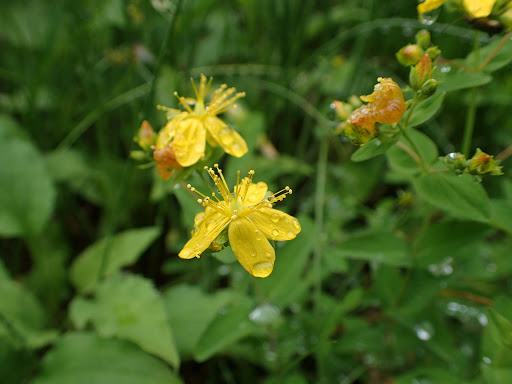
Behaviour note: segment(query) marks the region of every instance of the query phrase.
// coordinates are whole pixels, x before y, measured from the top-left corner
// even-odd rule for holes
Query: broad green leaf
[[[326,315],[323,319],[319,319],[321,326],[320,341],[325,342],[334,331],[341,321],[340,320],[344,315],[359,306],[364,296],[364,291],[359,288],[351,289],[341,300],[336,300],[336,306],[330,307]],[[324,354],[328,348],[324,348]]]
[[[260,279],[254,283],[261,289],[264,296],[270,303],[285,306],[294,301],[309,288],[306,280],[301,277],[304,275],[306,264],[317,240],[315,234],[314,224],[308,216],[303,216],[298,218],[302,228],[301,231],[294,240],[285,242],[283,246],[276,248],[276,259],[274,269],[271,275],[264,279]],[[301,286],[297,285],[297,281],[302,281]]]
[[[491,199],[491,218],[489,223],[494,226],[508,232],[512,234],[512,205],[509,200],[501,199]]]
[[[3,165],[0,169],[0,213],[0,236],[28,236],[37,234],[41,231],[53,212],[56,193],[54,186],[45,166],[44,159],[35,146],[28,141],[19,138],[9,132],[13,132],[13,126],[18,126],[10,119],[4,117],[0,118],[0,135],[7,135],[8,139],[0,140],[0,161]],[[1,127],[4,123],[8,128]]]
[[[155,227],[144,228],[125,231],[110,238],[105,238],[96,242],[85,250],[77,257],[72,266],[70,274],[72,283],[80,292],[85,293],[93,291],[99,280],[102,278],[113,274],[123,267],[133,264],[144,251],[156,238],[160,232],[159,228]],[[103,275],[99,276],[103,267]]]
[[[446,93],[438,90],[435,94],[419,103],[414,110],[408,122],[407,129],[413,127],[420,125],[432,118],[437,112],[440,108],[443,102]],[[409,115],[407,111],[404,115],[405,116]]]
[[[408,255],[406,242],[402,239],[390,233],[380,233],[372,233],[360,234],[352,236],[338,245],[340,255],[347,258],[376,262],[388,265],[403,266],[408,266],[412,263]]]
[[[250,320],[249,316],[254,306],[254,301],[247,297],[240,296],[237,301],[234,301],[224,307],[210,323],[200,338],[196,346],[194,355],[196,360],[200,362],[205,361],[217,353],[224,350],[237,341],[256,332],[258,328],[256,324]]]
[[[471,88],[487,84],[492,81],[492,76],[479,72],[469,72],[462,70],[453,69],[448,72],[442,73],[437,77],[440,82],[437,92],[449,92],[462,89]]]
[[[484,71],[490,73],[502,68],[512,62],[512,40],[508,38],[505,42],[489,62],[484,69]],[[497,47],[501,42],[501,38],[492,43],[485,46],[486,47],[479,48],[478,55],[481,65],[486,59]],[[467,66],[473,67],[475,60],[475,53],[471,52],[465,60]]]
[[[218,291],[214,294],[208,294],[204,292],[196,286],[178,285],[167,290],[163,297],[165,309],[174,334],[177,348],[181,357],[188,357],[192,356],[196,345],[200,337],[208,325],[217,315],[223,306],[227,305],[231,301],[236,299],[238,295],[232,291]]]
[[[472,247],[489,233],[488,227],[482,223],[449,221],[432,224],[423,232],[417,235],[418,240],[414,246],[418,266],[426,268],[443,262],[448,258],[454,259],[457,255],[467,256],[467,247]]]
[[[73,333],[65,335],[43,359],[40,374],[30,383],[35,384],[160,384],[181,384],[182,382],[162,361],[146,353],[133,344],[123,340],[111,339],[103,339],[92,333]]]
[[[419,151],[419,154],[421,159],[425,165],[429,165],[437,159],[438,155],[437,145],[427,136],[421,132],[413,129],[407,130],[408,136],[416,146],[414,147],[403,135],[399,141],[405,146],[415,153],[415,148]],[[421,171],[421,167],[411,156],[411,155],[398,145],[396,145],[389,150],[386,154],[389,160],[391,167],[401,172],[409,174],[416,173]]]
[[[437,172],[419,176],[413,182],[418,194],[429,203],[447,211],[457,217],[479,221],[487,221],[490,216],[490,208],[489,199],[483,187],[468,174],[456,175],[450,172]]]
[[[388,141],[383,141],[378,138],[374,138],[356,150],[351,156],[351,161],[359,162],[367,160],[384,153],[390,149],[399,139],[399,135],[396,135],[392,140]]]
[[[509,297],[499,297],[494,300],[494,306],[488,310],[487,319],[488,317],[488,323],[484,331],[481,348],[481,357],[484,362],[492,365],[493,369],[498,368],[508,368],[512,366],[512,302]]]
[[[38,348],[47,345],[57,338],[58,332],[46,328],[47,319],[44,309],[33,294],[22,285],[12,280],[2,280],[0,283],[0,316],[3,320],[0,324],[0,336],[11,338],[13,343],[21,343],[22,346],[29,348]]]
[[[512,368],[495,368],[491,365],[484,362],[480,364],[482,373],[485,380],[485,384],[508,384],[512,383]]]
[[[176,349],[172,333],[165,311],[163,301],[159,293],[154,287],[149,280],[133,275],[115,275],[105,280],[97,287],[94,299],[89,300],[81,297],[75,298],[71,305],[70,316],[73,322],[78,329],[84,328],[88,322],[93,323],[99,334],[106,337],[113,336],[134,342],[146,351],[159,357],[175,367],[179,366],[179,356]]]

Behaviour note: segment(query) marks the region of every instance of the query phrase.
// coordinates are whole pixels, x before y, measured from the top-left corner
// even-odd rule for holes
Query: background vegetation
[[[356,147],[331,134],[336,124],[330,103],[371,92],[378,76],[391,77],[405,88],[410,72],[398,64],[394,54],[426,26],[445,59],[465,58],[473,48],[476,34],[464,20],[444,10],[434,25],[420,24],[413,1],[214,0],[68,0],[2,1],[0,16],[0,371],[1,383],[309,383],[512,383],[512,187],[510,161],[504,154],[504,176],[483,178],[484,196],[467,192],[468,209],[447,206],[424,198],[415,183],[418,171],[409,159],[391,151],[361,163],[349,160]],[[157,129],[165,123],[165,115],[155,105],[178,106],[173,91],[192,97],[189,79],[203,73],[214,78],[214,85],[226,83],[248,94],[225,118],[248,141],[249,153],[240,159],[223,158],[225,175],[256,169],[255,180],[267,182],[273,191],[289,184],[295,192],[279,206],[300,219],[303,231],[295,240],[276,245],[276,262],[273,274],[265,280],[253,278],[226,252],[187,261],[176,257],[193,227],[193,216],[200,208],[184,189],[158,179],[154,170],[140,170],[128,155],[136,147],[133,138],[144,118]],[[435,144],[434,158],[460,150],[466,111],[471,100],[468,87],[477,86],[475,131],[472,146],[496,155],[512,144],[512,78],[509,66],[503,65],[471,85],[466,77],[449,90],[434,118],[417,127]],[[476,37],[482,46],[500,39],[481,32]]]

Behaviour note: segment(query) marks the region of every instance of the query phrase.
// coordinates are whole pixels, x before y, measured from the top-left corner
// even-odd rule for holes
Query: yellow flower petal
[[[157,150],[163,148],[169,144],[172,140],[175,134],[176,127],[174,123],[174,120],[172,120],[167,123],[165,127],[160,130],[158,134],[155,146]]]
[[[296,237],[297,234],[302,230],[298,220],[292,216],[277,210],[269,208],[263,208],[249,215],[248,218],[267,238],[278,241],[290,240]]]
[[[433,10],[439,7],[447,1],[448,0],[427,0],[418,5],[417,8],[418,13],[422,14]]]
[[[237,132],[230,128],[221,120],[216,117],[208,116],[204,121],[206,127],[213,138],[223,149],[227,153],[236,157],[242,157],[248,150],[247,145],[245,141]]]
[[[200,223],[197,229],[190,240],[185,244],[184,248],[180,251],[179,256],[180,258],[189,259],[200,255],[222,231],[228,224],[230,220],[230,218],[221,213],[216,211],[212,211],[203,218],[198,218]]]
[[[257,229],[251,221],[246,218],[238,218],[230,223],[228,231],[229,239],[233,252],[242,266],[252,275],[256,277],[267,277],[272,272],[275,259],[275,252],[273,248],[265,237],[263,233]]]
[[[200,119],[190,117],[177,122],[176,125],[175,135],[172,142],[174,153],[179,164],[184,167],[190,166],[196,163],[204,155],[205,147],[205,136],[206,134],[204,126]]]
[[[489,16],[496,1],[497,0],[463,0],[463,4],[465,8],[470,15],[475,18],[481,18]]]
[[[244,203],[245,206],[252,206],[260,203],[264,199],[268,189],[267,184],[263,182],[259,182],[254,184],[251,183],[248,188],[247,195],[245,196]]]

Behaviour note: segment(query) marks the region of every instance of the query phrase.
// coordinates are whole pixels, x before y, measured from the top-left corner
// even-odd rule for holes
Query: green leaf
[[[159,228],[155,227],[144,228],[125,231],[110,238],[105,238],[96,242],[81,253],[73,263],[70,274],[72,282],[80,292],[85,293],[93,291],[100,278],[100,272],[103,267],[103,277],[112,275],[123,267],[133,264],[144,251],[156,238],[160,232]]]
[[[44,309],[33,294],[20,284],[14,281],[8,280],[2,280],[0,284],[0,317],[3,321],[0,322],[0,335],[11,339],[16,344],[24,346],[28,348],[37,348],[42,347],[52,342],[56,339],[58,332],[46,328],[46,316]]]
[[[147,279],[133,275],[115,275],[102,282],[96,289],[95,299],[90,300],[79,297],[75,298],[71,304],[70,315],[73,322],[78,329],[84,328],[88,322],[93,323],[100,335],[107,337],[115,336],[133,342],[138,345],[144,350],[163,359],[175,367],[179,367],[179,358],[160,294]]]
[[[408,266],[412,263],[408,256],[406,241],[390,233],[367,233],[355,235],[344,241],[339,244],[339,256],[348,258],[382,263],[387,265],[404,266]]]
[[[454,258],[461,253],[461,257],[466,257],[468,247],[472,247],[489,233],[488,226],[480,223],[449,221],[432,224],[423,232],[418,235],[419,241],[416,242],[414,248],[416,252],[416,259],[419,267],[427,268],[438,263],[442,263],[447,257]]]
[[[391,167],[398,171],[408,174],[412,174],[422,171],[419,165],[405,150],[398,146],[394,146],[387,152],[387,156],[390,163]],[[437,159],[438,155],[437,147],[431,139],[423,133],[413,129],[407,130],[408,136],[413,142],[420,153],[419,154],[424,164],[429,165]],[[408,147],[411,151],[415,152],[410,142],[402,135],[400,141],[403,145]]]
[[[272,273],[269,277],[255,281],[264,296],[270,303],[285,306],[292,302],[297,300],[301,293],[305,293],[308,288],[308,284],[302,277],[304,273],[306,264],[317,240],[315,235],[314,224],[310,218],[302,215],[299,219],[302,229],[295,239],[285,242],[283,246],[276,248],[276,259],[274,269]],[[298,280],[303,282],[300,286],[296,285]]]
[[[3,117],[0,120],[0,136],[8,136],[8,138],[0,141],[0,161],[3,165],[0,169],[0,193],[0,235],[7,236],[24,236],[35,235],[41,231],[50,217],[53,211],[56,194],[54,186],[45,166],[44,159],[35,146],[28,141],[21,139],[10,134],[13,126],[18,126],[10,119]],[[4,123],[8,127],[3,127]]]
[[[351,156],[351,161],[359,162],[367,160],[384,153],[390,149],[399,139],[399,135],[396,135],[392,140],[388,141],[383,141],[378,138],[374,138],[356,150]]]
[[[235,292],[226,290],[217,292],[214,294],[207,294],[197,287],[185,285],[178,285],[166,291],[163,298],[167,315],[175,336],[176,345],[181,357],[191,357],[200,337],[208,325],[217,315],[220,309],[238,296]]]
[[[491,219],[489,223],[494,226],[508,232],[512,234],[512,205],[509,200],[503,199],[491,199]]]
[[[258,328],[255,323],[250,320],[249,316],[254,306],[254,301],[247,297],[241,296],[237,300],[224,307],[222,311],[218,313],[214,320],[208,326],[200,338],[196,346],[194,355],[196,360],[200,362],[205,361],[217,353],[225,349],[237,341],[254,333]]]
[[[492,81],[492,76],[479,72],[475,73],[462,70],[451,69],[453,70],[443,73],[437,77],[440,82],[437,92],[449,92],[462,89],[471,88],[484,85]]]
[[[481,357],[484,362],[491,365],[493,369],[500,368],[509,368],[512,364],[512,302],[509,297],[497,297],[494,301],[493,307],[489,308],[487,316],[488,322],[483,335],[481,349]]]
[[[45,357],[42,362],[41,373],[30,383],[37,384],[134,384],[181,384],[182,382],[162,361],[145,353],[133,344],[122,340],[110,339],[103,339],[91,333],[72,333],[63,337]]]
[[[438,172],[422,175],[413,181],[415,187],[418,194],[429,203],[447,211],[459,218],[468,219],[479,221],[487,221],[490,216],[490,206],[489,199],[483,187],[468,174],[456,175],[450,172]]]
[[[508,384],[512,383],[512,368],[495,368],[489,365],[484,362],[481,366],[482,373],[485,379],[485,384]]]
[[[508,39],[493,57],[484,69],[484,71],[490,73],[502,68],[512,62],[512,40]],[[485,46],[486,47],[479,48],[478,55],[481,64],[493,51],[494,51],[501,42],[501,38],[492,43]],[[465,60],[467,66],[473,67],[475,62],[475,52],[471,52]]]
[[[444,100],[446,92],[442,92],[438,90],[435,94],[419,103],[414,110],[408,122],[406,129],[420,125],[432,118],[437,112],[440,108]],[[407,112],[403,115],[407,117]]]

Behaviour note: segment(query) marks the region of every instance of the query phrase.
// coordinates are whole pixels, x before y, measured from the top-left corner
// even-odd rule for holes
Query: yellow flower
[[[203,197],[197,201],[205,207],[205,211],[198,214],[195,219],[195,229],[191,238],[186,244],[179,254],[180,258],[188,259],[199,256],[227,228],[229,242],[235,255],[242,266],[252,275],[256,277],[266,277],[272,272],[275,258],[275,251],[267,239],[280,241],[294,239],[301,229],[298,219],[272,208],[274,203],[282,200],[293,191],[288,186],[275,194],[267,194],[268,187],[264,182],[252,183],[254,171],[249,171],[249,176],[240,181],[240,173],[238,172],[236,184],[232,194],[227,185],[221,170],[216,163],[216,172],[211,168],[207,170],[217,188],[221,198],[214,192],[211,197],[204,195],[188,184],[187,188]]]
[[[481,18],[489,16],[496,1],[497,0],[463,0],[463,5],[468,14],[474,18]],[[448,0],[426,0],[417,6],[418,13],[423,14],[431,11],[439,7]]]
[[[417,8],[418,13],[423,14],[421,13],[426,13],[438,8],[439,7],[444,4],[447,0],[426,0],[418,5]]]
[[[192,80],[192,84],[196,95],[196,99],[181,97],[175,94],[187,111],[183,111],[162,107],[171,112],[173,116],[164,128],[159,133],[156,144],[156,150],[161,149],[166,146],[171,145],[177,161],[183,167],[191,166],[204,156],[206,141],[213,146],[220,145],[225,152],[236,157],[242,157],[247,151],[247,146],[243,138],[235,131],[229,127],[216,116],[236,106],[232,104],[239,98],[246,95],[242,92],[234,94],[236,88],[229,88],[224,84],[216,90],[210,102],[205,105],[205,97],[211,81],[207,82],[206,76],[201,76],[198,90]],[[193,110],[189,104],[194,104]]]
[[[489,16],[496,1],[497,0],[463,0],[463,4],[466,10],[472,17],[477,18],[481,18]]]

